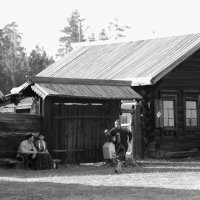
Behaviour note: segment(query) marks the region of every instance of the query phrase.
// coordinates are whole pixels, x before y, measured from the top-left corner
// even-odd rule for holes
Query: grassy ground
[[[114,174],[114,168],[99,164],[75,166],[61,166],[58,170],[32,171],[25,171],[21,169],[14,169],[0,168],[0,199],[11,200],[30,200],[34,199],[38,200],[69,199],[97,200],[122,199],[128,199],[141,200],[145,199],[152,200],[177,200],[181,199],[188,200],[200,199],[200,161],[192,162],[159,162],[161,161],[154,162],[150,161],[141,167],[129,167],[123,168],[123,172],[120,174]]]

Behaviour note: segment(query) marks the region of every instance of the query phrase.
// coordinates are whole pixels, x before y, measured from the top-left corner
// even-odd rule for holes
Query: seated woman
[[[54,167],[54,163],[52,158],[48,151],[47,146],[46,140],[45,142],[44,140],[44,136],[41,132],[39,135],[39,140],[35,141],[35,144],[34,144],[38,152],[37,151],[36,162],[36,169],[52,169]]]

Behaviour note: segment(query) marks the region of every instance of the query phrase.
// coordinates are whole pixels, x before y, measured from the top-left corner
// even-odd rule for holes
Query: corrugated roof
[[[175,67],[200,48],[200,34],[191,34],[187,35],[145,40],[106,44],[99,44],[97,45],[93,44],[89,46],[83,46],[76,49],[69,53],[67,56],[56,62],[37,75],[39,76],[47,77],[70,78],[95,79],[127,80],[131,80],[133,85],[145,84],[144,85],[154,84]]]
[[[28,79],[29,86],[31,87],[33,91],[43,98],[47,97],[48,96],[58,96],[69,97],[84,98],[107,99],[128,99],[126,100],[133,99],[141,99],[142,97],[130,87],[132,82],[124,81],[101,80],[76,79],[53,78],[39,77],[33,77]],[[27,87],[23,89],[26,90]]]
[[[13,103],[5,105],[0,107],[0,112],[15,112],[15,109],[30,109],[33,103],[33,102],[32,98],[27,98],[20,100],[20,102],[16,105]]]

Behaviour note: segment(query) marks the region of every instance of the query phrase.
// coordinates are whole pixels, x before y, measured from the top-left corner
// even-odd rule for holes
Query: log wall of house
[[[16,153],[18,149],[20,142],[25,139],[26,134],[31,133],[35,134],[36,136],[41,130],[41,117],[37,115],[21,114],[0,113],[0,157],[12,157],[16,156]]]
[[[185,96],[188,94],[192,95],[197,96],[198,102],[199,112],[200,110],[200,102],[199,98],[200,92],[200,51],[198,51],[191,56],[172,71],[170,72],[154,85],[152,86],[147,86],[133,87],[137,92],[142,95],[144,99],[141,103],[142,117],[142,129],[143,135],[148,142],[148,144],[154,140],[160,144],[160,151],[166,152],[175,151],[188,150],[192,148],[200,148],[200,130],[198,125],[198,130],[194,131],[190,131],[185,129],[185,105]],[[177,123],[175,128],[168,130],[164,128],[155,128],[155,112],[154,103],[155,99],[160,99],[162,94],[176,94],[176,113]],[[200,125],[200,111],[198,114],[198,122]]]

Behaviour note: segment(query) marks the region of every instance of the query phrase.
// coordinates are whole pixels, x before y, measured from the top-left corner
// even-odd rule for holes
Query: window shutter
[[[161,99],[155,99],[154,102],[154,107],[155,115],[154,113],[155,117],[155,127],[158,128],[162,128],[163,126],[163,104]]]

